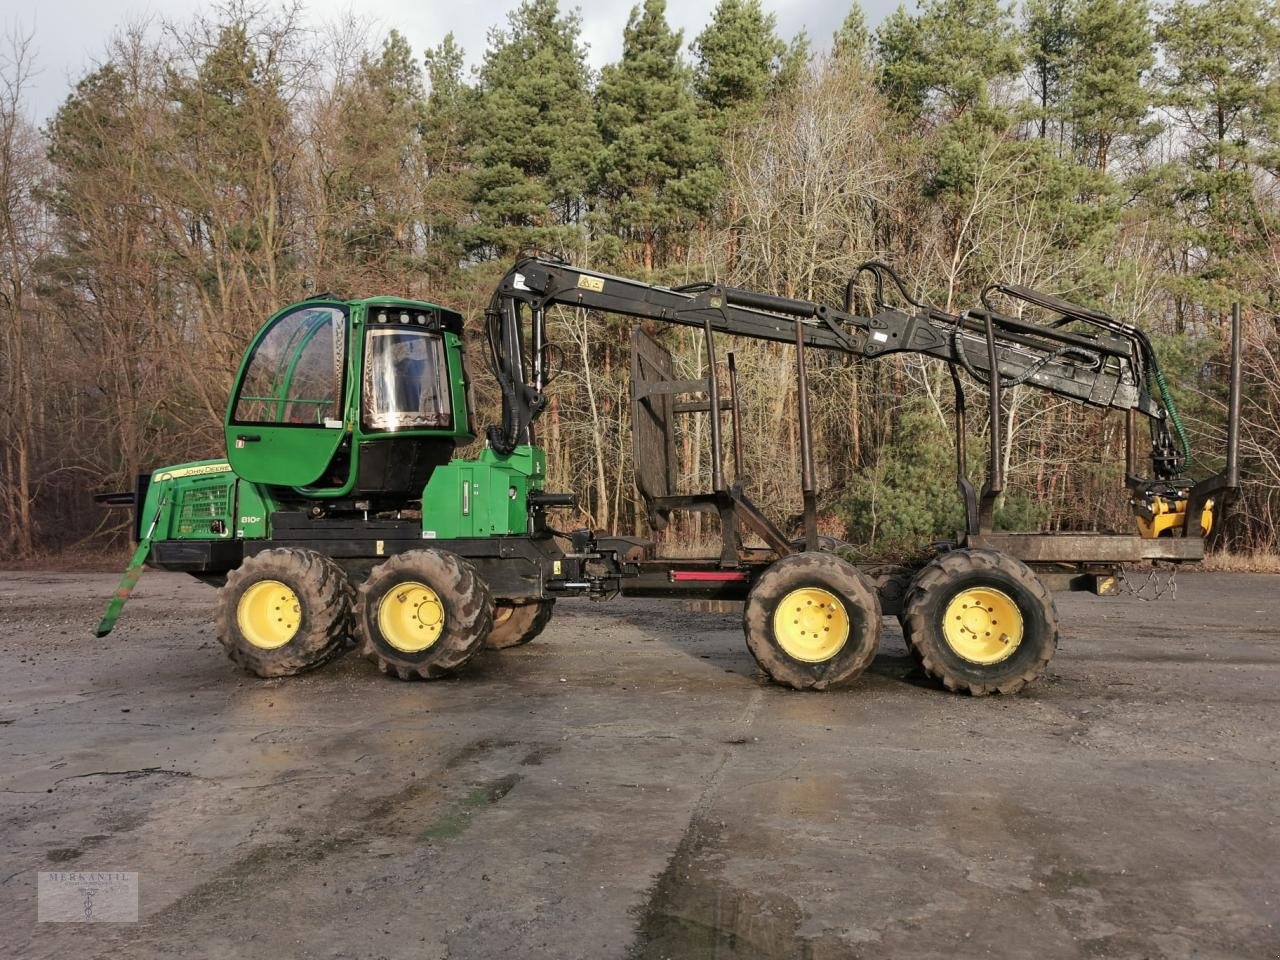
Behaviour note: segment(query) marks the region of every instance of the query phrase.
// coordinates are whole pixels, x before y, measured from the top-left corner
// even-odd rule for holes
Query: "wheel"
[[[920,654],[910,641],[908,636],[907,613],[907,604],[916,581],[926,567],[922,567],[910,577],[902,594],[899,612],[896,617],[902,636],[906,652],[917,670],[923,670]]]
[[[810,552],[785,557],[772,565],[755,581],[744,608],[744,629],[749,649],[762,669],[775,681],[796,689],[822,690],[852,681],[871,663],[879,642],[882,617],[877,594],[860,572],[848,562],[829,554]]]
[[[382,672],[404,679],[432,679],[455,671],[477,653],[493,624],[493,603],[488,587],[471,564],[454,554],[425,548],[400,554],[375,567],[359,591],[356,615],[362,654],[377,665]]]
[[[555,603],[554,599],[521,604],[505,603],[495,603],[492,629],[484,641],[485,646],[491,649],[504,649],[526,644],[539,635],[550,621]]]
[[[1056,650],[1058,635],[1057,615],[1052,598],[1035,574],[1024,563],[994,550],[966,549],[946,552],[926,565],[914,579],[904,602],[903,628],[906,641],[926,673],[942,682],[949,690],[981,695],[993,692],[1014,693],[1043,675]]]
[[[352,631],[354,592],[343,570],[331,559],[312,550],[273,548],[249,557],[229,575],[219,593],[217,637],[234,663],[261,677],[279,677],[297,674],[320,666],[342,653]]]

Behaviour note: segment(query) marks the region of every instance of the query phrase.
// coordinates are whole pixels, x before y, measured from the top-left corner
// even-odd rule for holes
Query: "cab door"
[[[343,405],[350,320],[348,308],[342,304],[310,303],[292,307],[270,321],[258,335],[242,363],[225,422],[228,459],[236,474],[247,481],[280,486],[309,486],[321,481],[341,446],[346,432]]]

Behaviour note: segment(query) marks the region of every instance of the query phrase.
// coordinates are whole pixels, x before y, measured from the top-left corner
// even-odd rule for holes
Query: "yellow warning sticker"
[[[602,292],[604,288],[604,279],[585,275],[580,275],[577,282],[577,287],[595,292]]]

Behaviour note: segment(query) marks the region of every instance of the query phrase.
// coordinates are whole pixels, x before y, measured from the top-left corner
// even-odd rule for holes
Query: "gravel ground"
[[[881,655],[855,687],[833,694],[796,693],[762,682],[741,638],[738,615],[655,601],[561,602],[545,637],[523,649],[485,654],[455,680],[397,683],[352,655],[306,677],[264,682],[236,671],[212,637],[213,590],[180,576],[149,573],[111,638],[90,638],[115,575],[0,573],[0,773],[0,954],[6,957],[631,958],[1063,957],[1272,958],[1280,957],[1280,577],[1184,573],[1175,602],[1058,596],[1064,639],[1049,676],[1017,697],[974,699],[946,694],[912,673],[896,623],[886,620]],[[36,871],[138,871],[142,922],[131,924],[36,923]]]

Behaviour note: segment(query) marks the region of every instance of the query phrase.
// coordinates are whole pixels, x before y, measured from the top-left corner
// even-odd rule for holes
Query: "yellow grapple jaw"
[[[1164,536],[1176,535],[1177,531],[1184,530],[1187,517],[1188,500],[1186,496],[1152,494],[1140,500],[1134,500],[1135,516],[1140,537],[1147,539],[1154,539]],[[1213,526],[1214,499],[1208,499],[1201,513],[1199,536],[1207,537]]]

